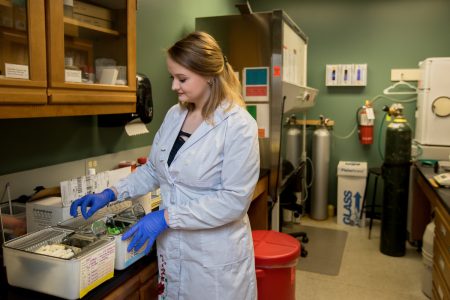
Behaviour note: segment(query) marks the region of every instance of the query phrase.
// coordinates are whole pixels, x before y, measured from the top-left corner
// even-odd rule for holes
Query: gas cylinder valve
[[[402,116],[403,110],[404,108],[402,104],[398,103],[395,103],[390,106],[385,105],[382,110],[386,112],[391,116],[395,117]]]

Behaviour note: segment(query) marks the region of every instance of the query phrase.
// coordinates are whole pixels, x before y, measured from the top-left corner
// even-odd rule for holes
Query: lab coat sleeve
[[[137,168],[135,172],[132,173],[125,178],[121,180],[114,186],[118,193],[117,200],[121,201],[128,198],[132,198],[144,195],[151,191],[157,189],[160,185],[155,166],[156,158],[156,150],[154,146],[158,145],[164,125],[166,118],[157,132],[154,139],[147,162],[147,163]]]
[[[245,110],[229,117],[227,121],[227,127],[224,146],[224,154],[221,175],[222,188],[202,196],[196,199],[192,199],[184,205],[171,206],[168,208],[169,222],[169,227],[176,229],[204,229],[218,227],[243,218],[249,208],[251,200],[259,175],[260,161],[256,122]]]

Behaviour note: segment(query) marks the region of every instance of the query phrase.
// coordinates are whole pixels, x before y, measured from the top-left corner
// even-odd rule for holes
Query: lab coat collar
[[[223,102],[214,112],[212,117],[212,121],[203,121],[200,125],[186,142],[179,150],[174,159],[174,162],[178,156],[188,149],[197,142],[210,131],[213,129],[225,120],[231,115],[235,113],[239,110],[238,106],[234,104],[230,107],[229,102]],[[180,116],[181,123],[178,130],[181,130],[181,127],[187,114],[187,111],[183,111]]]

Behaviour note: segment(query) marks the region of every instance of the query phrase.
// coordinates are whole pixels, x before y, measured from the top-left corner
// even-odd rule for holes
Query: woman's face
[[[201,108],[208,101],[210,94],[210,88],[208,84],[208,78],[195,73],[191,71],[177,63],[169,57],[167,57],[167,64],[168,70],[171,75],[172,79],[172,90],[176,92],[178,96],[179,101],[186,102],[194,103],[196,106],[196,108]]]

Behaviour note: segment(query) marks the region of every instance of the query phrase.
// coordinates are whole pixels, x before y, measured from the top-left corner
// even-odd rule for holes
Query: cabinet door
[[[45,28],[45,15],[44,0],[0,0],[0,103],[2,107],[1,117],[8,117],[13,111],[13,106],[19,104],[47,104],[46,86],[47,88]]]
[[[140,291],[140,299],[154,300],[158,299],[158,292],[157,288],[158,276],[156,275],[153,277],[147,282],[141,286]]]
[[[140,292],[140,299],[147,299],[149,300],[158,299],[158,288],[157,290],[158,282],[158,275],[157,262],[155,261],[148,266],[140,273],[140,279],[141,283]]]
[[[75,0],[71,1],[55,0],[47,0],[46,4],[47,20],[47,41],[49,56],[48,68],[49,74],[49,105],[77,104],[77,108],[86,105],[92,109],[96,103],[98,110],[92,114],[111,113],[111,109],[115,109],[119,112],[134,112],[136,99],[136,9],[136,0]]]

